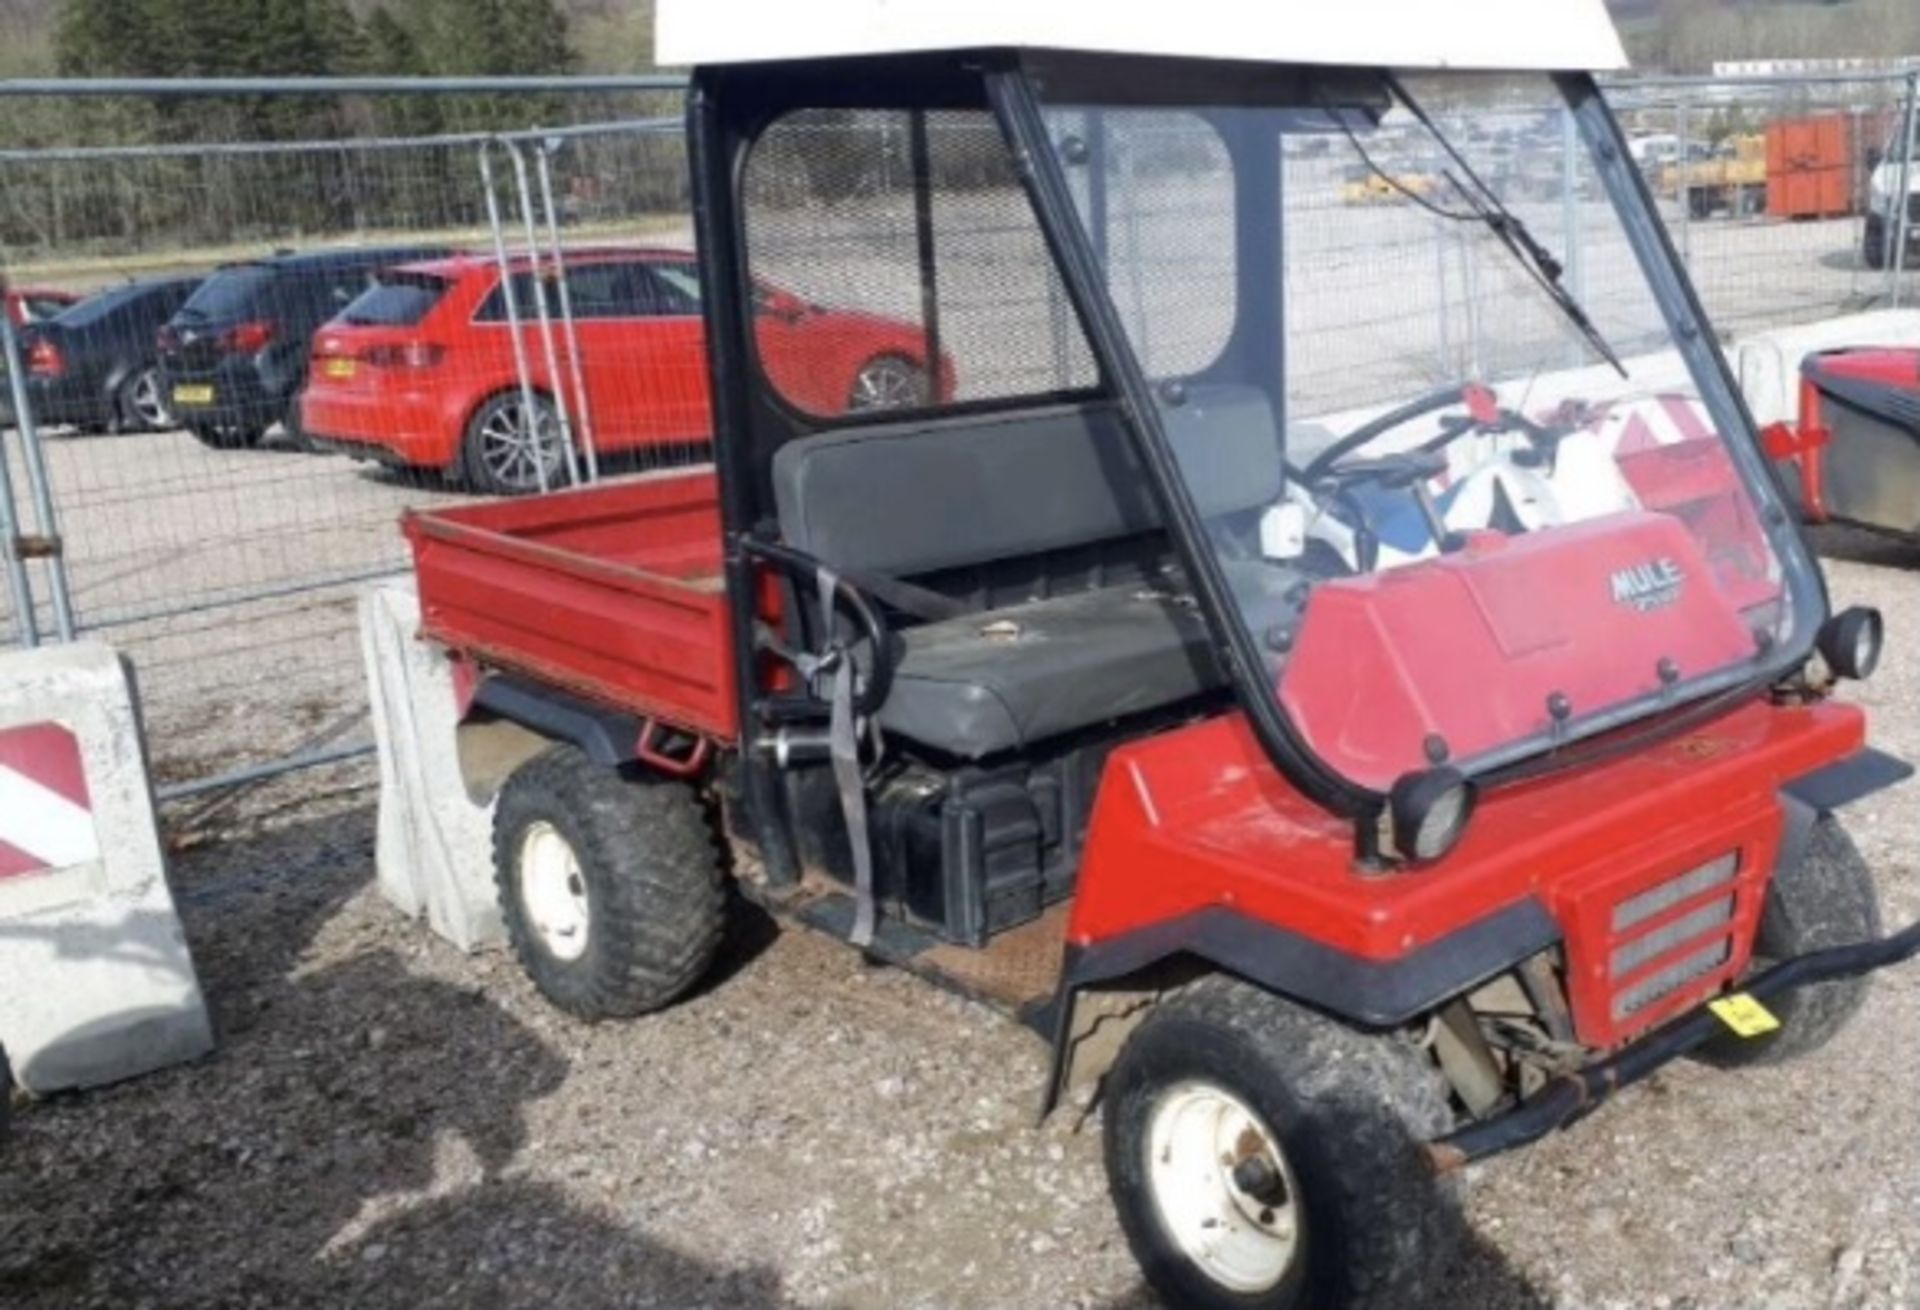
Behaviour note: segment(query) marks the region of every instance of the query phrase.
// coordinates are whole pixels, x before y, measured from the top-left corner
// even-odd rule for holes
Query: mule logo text
[[[1615,603],[1630,606],[1643,614],[1674,604],[1680,596],[1685,576],[1679,565],[1669,558],[1661,557],[1614,572],[1611,577],[1611,594]]]

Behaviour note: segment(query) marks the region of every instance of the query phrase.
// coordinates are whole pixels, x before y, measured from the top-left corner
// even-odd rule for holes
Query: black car
[[[71,425],[88,432],[156,431],[173,426],[157,371],[156,332],[189,298],[201,282],[197,277],[135,282],[101,291],[49,319],[21,329],[21,346],[33,415],[41,425]]]
[[[298,429],[298,396],[304,384],[312,334],[370,286],[376,272],[391,265],[445,257],[447,248],[407,246],[289,253],[223,267],[211,275],[160,331],[158,341],[160,371],[165,399],[180,423],[207,445],[227,449],[253,446],[278,422],[296,444],[305,444]]]

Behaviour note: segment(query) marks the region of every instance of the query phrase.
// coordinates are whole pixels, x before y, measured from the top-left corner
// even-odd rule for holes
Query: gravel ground
[[[26,1106],[0,1161],[0,1302],[10,1306],[550,1305],[721,1308],[1149,1307],[1105,1198],[1095,1122],[1067,1112],[1034,1127],[1042,1047],[998,1018],[811,936],[746,921],[709,989],[673,1012],[635,1024],[583,1028],[547,1010],[503,955],[462,956],[399,918],[371,889],[371,793],[357,772],[269,789],[184,826],[226,835],[176,860],[183,911],[220,1031],[220,1051],[199,1064],[120,1087]],[[1920,1305],[1920,1046],[1920,973],[1885,974],[1863,1018],[1814,1063],[1737,1077],[1676,1065],[1570,1133],[1476,1171],[1464,1260],[1435,1283],[1436,1305],[1464,1310],[1540,1307],[1888,1307]],[[1883,606],[1898,644],[1920,628],[1920,552],[1834,536],[1836,597]],[[1853,827],[1881,873],[1890,920],[1920,915],[1915,796],[1912,785],[1860,806]],[[1881,745],[1920,757],[1920,660],[1899,658],[1865,689]]]

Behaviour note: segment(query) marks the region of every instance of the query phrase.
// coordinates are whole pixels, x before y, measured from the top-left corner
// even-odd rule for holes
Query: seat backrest
[[[1030,556],[1149,533],[1160,526],[1156,507],[1118,412],[1108,405],[1066,405],[1043,410],[887,425],[821,434],[787,443],[773,458],[773,483],[780,526],[787,543],[833,565],[906,577]],[[1203,514],[1212,517],[1271,503],[1280,495],[1280,463],[1271,405],[1251,389],[1196,387],[1180,406],[1164,409],[1169,435]]]

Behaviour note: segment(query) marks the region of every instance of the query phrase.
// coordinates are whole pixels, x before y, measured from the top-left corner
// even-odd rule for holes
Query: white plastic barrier
[[[214,1045],[208,1015],[167,882],[129,674],[114,650],[86,643],[0,655],[0,1035],[20,1084],[36,1094],[117,1081],[200,1056]]]
[[[1810,354],[1846,347],[1895,346],[1920,346],[1920,310],[1886,310],[1834,318],[1802,326],[1762,332],[1737,341],[1729,351],[1735,372],[1758,424],[1798,421],[1801,366]]]
[[[417,637],[421,619],[418,597],[410,582],[378,585],[363,592],[360,610],[362,642],[376,734],[381,785],[377,829],[378,884],[388,900],[413,917],[424,917],[435,932],[465,951],[505,940],[492,878],[492,806],[477,804],[467,795],[458,754],[458,702],[447,657]]]

